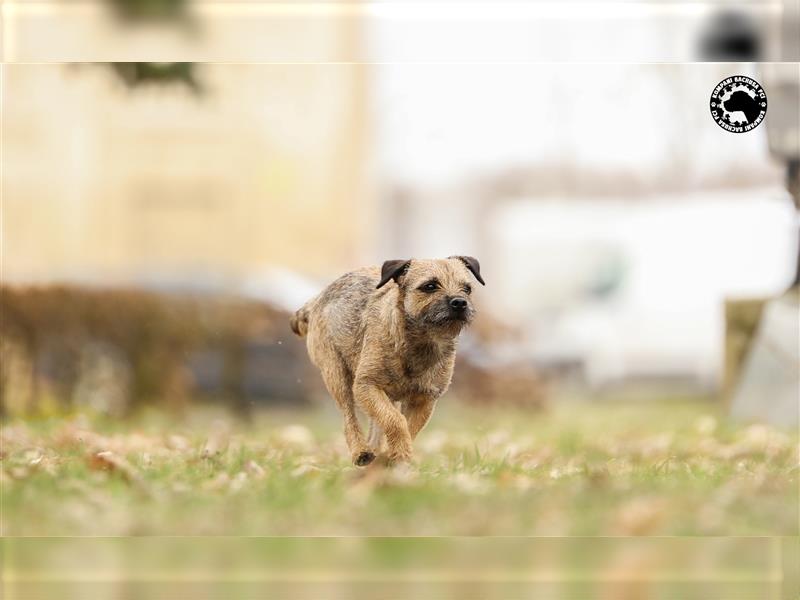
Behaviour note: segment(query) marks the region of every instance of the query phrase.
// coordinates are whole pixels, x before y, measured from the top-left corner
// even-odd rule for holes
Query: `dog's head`
[[[471,297],[474,279],[485,285],[480,272],[480,265],[476,259],[468,256],[453,256],[446,259],[419,259],[387,261],[383,264],[380,281],[376,287],[380,288],[392,280],[398,285],[401,291],[405,316],[411,323],[425,327],[433,327],[445,333],[456,335],[474,318],[475,311]]]

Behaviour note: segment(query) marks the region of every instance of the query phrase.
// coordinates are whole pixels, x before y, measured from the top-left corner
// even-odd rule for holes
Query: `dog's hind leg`
[[[376,454],[364,441],[363,434],[354,409],[352,396],[348,403],[342,408],[345,422],[344,429],[345,437],[350,450],[353,463],[357,466],[365,466],[372,462],[375,458]]]
[[[344,435],[354,464],[358,466],[365,466],[374,460],[375,454],[366,443],[355,410],[355,403],[352,390],[352,378],[345,366],[336,356],[328,360],[319,362],[324,365],[320,370],[325,384],[329,392],[336,402],[344,418]]]
[[[383,432],[374,419],[370,419],[369,423],[368,444],[370,447],[376,454],[382,452],[385,437]]]

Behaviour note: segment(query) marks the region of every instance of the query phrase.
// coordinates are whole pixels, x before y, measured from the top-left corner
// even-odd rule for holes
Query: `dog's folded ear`
[[[449,259],[457,259],[463,262],[467,268],[475,277],[482,285],[486,285],[481,275],[479,262],[476,258],[469,256],[450,256]]]
[[[407,270],[412,260],[388,260],[383,263],[381,271],[381,279],[375,289],[378,289],[385,285],[391,278],[396,282]]]

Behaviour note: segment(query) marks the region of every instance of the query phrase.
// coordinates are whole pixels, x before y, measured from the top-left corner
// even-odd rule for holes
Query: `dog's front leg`
[[[369,422],[368,445],[376,454],[381,452],[384,448],[385,437],[383,431],[374,419],[370,419]],[[395,406],[402,411],[404,415],[406,414],[402,407],[402,402],[394,402]],[[412,433],[412,438],[414,437]]]
[[[376,425],[385,434],[388,447],[388,458],[393,461],[400,462],[407,462],[411,460],[412,452],[411,437],[406,419],[401,411],[397,409],[384,391],[377,386],[357,378],[353,389],[356,402],[363,412],[374,421]]]

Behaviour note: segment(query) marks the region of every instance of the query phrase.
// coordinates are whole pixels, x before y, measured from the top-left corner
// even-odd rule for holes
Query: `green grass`
[[[712,404],[670,402],[640,404],[567,404],[541,414],[502,409],[480,410],[443,405],[415,443],[417,463],[413,469],[355,468],[350,465],[337,416],[328,411],[260,414],[250,425],[201,410],[179,423],[155,414],[128,422],[82,416],[8,422],[2,430],[2,526],[4,535],[68,536],[73,535],[553,535],[798,535],[798,435],[758,425],[735,426],[715,413]]]

